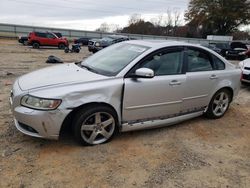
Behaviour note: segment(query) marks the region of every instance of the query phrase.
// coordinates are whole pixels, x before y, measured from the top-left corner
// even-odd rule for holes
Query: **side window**
[[[55,38],[55,36],[50,33],[47,33],[47,38]]]
[[[38,32],[37,31],[36,36],[44,38],[46,38],[46,35],[47,34]]]
[[[214,55],[212,55],[213,60],[214,64],[215,71],[216,70],[224,70],[225,69],[225,65],[224,62]]]
[[[170,75],[181,74],[182,72],[183,53],[183,51],[182,50],[178,50],[174,51],[172,50],[170,51],[163,51],[153,55],[146,59],[144,63],[142,64],[141,68],[149,68],[153,70],[156,76],[166,75]]]
[[[209,71],[213,70],[212,64],[210,60],[210,58],[208,54],[202,51],[194,49],[188,49],[187,52],[187,57],[188,65],[187,72],[207,71]]]

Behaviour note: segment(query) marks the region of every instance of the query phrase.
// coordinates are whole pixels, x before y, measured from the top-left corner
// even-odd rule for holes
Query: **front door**
[[[52,46],[57,46],[58,44],[57,38],[52,34],[51,33],[47,33],[47,45]]]
[[[122,114],[124,123],[129,122],[137,122],[158,119],[162,119],[170,117],[177,116],[180,112],[182,104],[183,89],[185,86],[186,76],[183,72],[183,48],[173,48],[171,49],[166,49],[158,51],[149,56],[140,62],[129,72],[124,81],[125,82],[123,104],[123,112]],[[134,73],[137,69],[143,67],[152,69],[156,75],[152,78],[131,78],[129,75]]]

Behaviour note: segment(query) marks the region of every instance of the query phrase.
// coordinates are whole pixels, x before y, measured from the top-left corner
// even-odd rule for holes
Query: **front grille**
[[[243,69],[247,70],[250,70],[250,67],[246,67]]]
[[[29,132],[36,133],[38,133],[36,130],[29,126],[20,122],[17,123],[21,126],[19,127],[21,127],[25,130]]]
[[[89,40],[88,45],[93,45],[95,43],[91,41],[90,42]]]

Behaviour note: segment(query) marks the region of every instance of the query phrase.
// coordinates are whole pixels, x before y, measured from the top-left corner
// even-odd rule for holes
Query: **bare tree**
[[[129,25],[137,23],[142,20],[141,18],[141,14],[134,14],[130,16],[128,23]]]
[[[112,32],[118,32],[120,30],[120,26],[117,24],[109,24],[109,31]]]
[[[159,14],[157,18],[158,22],[157,23],[158,26],[162,26],[163,16],[163,14]]]
[[[180,12],[176,9],[175,8],[174,15],[174,27],[177,27],[179,25],[180,19]]]
[[[165,25],[168,26],[172,26],[173,25],[172,12],[169,8],[167,11],[167,17],[165,21]]]
[[[108,25],[105,21],[104,24],[103,22],[97,30],[96,28],[96,31],[105,32],[110,32],[111,29],[110,28],[109,23]]]
[[[166,14],[167,14],[164,20],[165,20],[164,23],[164,25],[166,29],[165,33],[166,35],[170,35],[171,34],[173,25],[172,12],[170,9],[168,9]]]

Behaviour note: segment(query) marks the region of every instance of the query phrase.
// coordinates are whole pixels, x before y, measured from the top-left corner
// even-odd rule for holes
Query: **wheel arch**
[[[107,103],[103,102],[91,102],[89,103],[83,104],[73,109],[65,118],[60,129],[59,137],[60,139],[60,135],[66,130],[68,130],[70,129],[72,125],[72,121],[77,113],[81,110],[85,108],[88,108],[98,106],[105,106],[111,108],[114,112],[116,116],[118,124],[118,126],[120,126],[119,124],[120,120],[119,122],[119,116],[117,110],[111,105]]]
[[[30,43],[33,45],[34,43],[38,43],[40,46],[41,44],[39,41],[35,40],[34,40]]]
[[[63,46],[67,47],[67,44],[65,42],[61,41],[59,42],[58,43],[58,47],[61,45],[65,45]]]
[[[233,88],[229,86],[224,86],[226,87],[223,87],[217,90],[212,96],[210,100],[212,99],[212,98],[218,91],[223,90],[228,90],[230,94],[230,103],[231,103],[234,97],[234,92]]]

